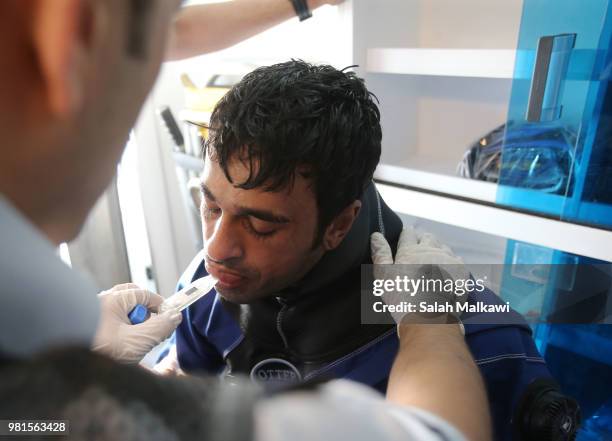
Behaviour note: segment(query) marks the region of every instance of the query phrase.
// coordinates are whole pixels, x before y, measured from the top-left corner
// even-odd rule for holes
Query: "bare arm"
[[[230,2],[199,5],[183,8],[176,17],[171,30],[166,60],[174,60],[191,57],[223,49],[242,41],[295,16],[295,12],[290,0],[235,0]],[[326,4],[339,4],[344,0],[307,0],[311,10],[315,9]]]
[[[471,441],[489,441],[491,437],[491,430],[486,393],[481,377],[457,325],[443,325],[439,324],[425,325],[404,325],[399,327],[400,339],[400,349],[391,372],[387,392],[387,400],[402,405],[412,406],[426,410],[441,417],[455,426]]]

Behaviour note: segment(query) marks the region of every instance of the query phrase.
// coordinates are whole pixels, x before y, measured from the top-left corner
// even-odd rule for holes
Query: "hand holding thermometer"
[[[166,299],[158,308],[158,313],[162,313],[170,309],[174,309],[181,311],[189,306],[211,291],[218,280],[209,275],[196,280],[176,293]],[[133,325],[142,323],[148,319],[150,315],[150,311],[142,304],[137,304],[128,315],[130,321]]]

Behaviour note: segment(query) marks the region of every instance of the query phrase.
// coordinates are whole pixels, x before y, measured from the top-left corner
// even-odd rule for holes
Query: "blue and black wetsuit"
[[[352,229],[339,247],[326,255],[300,283],[268,298],[246,305],[231,304],[215,293],[209,294],[185,310],[183,320],[176,333],[177,354],[181,368],[188,372],[221,373],[228,377],[239,374],[250,375],[254,380],[274,384],[285,381],[345,378],[369,385],[385,392],[391,366],[398,348],[395,325],[361,325],[361,264],[371,263],[369,241],[370,233],[383,230],[394,252],[402,227],[402,221],[380,198],[372,184],[365,192],[360,213]],[[482,321],[478,315],[464,315],[466,340],[486,383],[497,440],[512,440],[512,419],[518,402],[528,385],[536,379],[549,378],[550,374],[531,337],[531,331],[519,314],[512,312]],[[181,285],[206,275],[201,252],[193,261],[181,278]],[[488,303],[502,303],[496,295],[488,291],[478,294],[478,300]]]

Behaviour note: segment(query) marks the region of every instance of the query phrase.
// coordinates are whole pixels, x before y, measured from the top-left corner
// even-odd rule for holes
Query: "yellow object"
[[[211,113],[217,103],[227,92],[231,88],[227,86],[217,86],[209,82],[204,88],[198,88],[191,80],[187,74],[182,74],[181,79],[185,92],[186,108],[190,110]]]
[[[240,80],[240,76],[214,75],[210,80],[205,87],[197,87],[187,74],[183,73],[181,76],[181,82],[184,88],[185,94],[186,109],[194,114],[199,116],[192,122],[205,125],[208,124],[210,115],[213,111],[215,106],[234,84]],[[203,138],[207,138],[208,130],[202,126],[200,133]]]

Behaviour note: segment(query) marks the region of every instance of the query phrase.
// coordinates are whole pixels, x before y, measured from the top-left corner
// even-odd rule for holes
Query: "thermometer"
[[[190,284],[176,293],[164,300],[158,309],[158,313],[162,313],[170,309],[174,309],[178,311],[182,311],[208,293],[218,281],[210,275],[194,281]],[[128,315],[129,319],[132,324],[138,324],[147,320],[150,315],[150,311],[143,304],[137,304]]]

